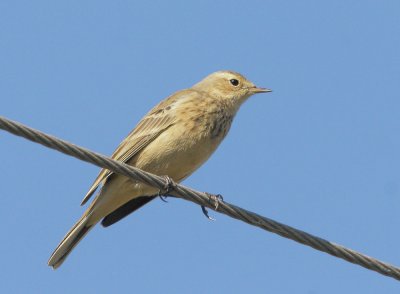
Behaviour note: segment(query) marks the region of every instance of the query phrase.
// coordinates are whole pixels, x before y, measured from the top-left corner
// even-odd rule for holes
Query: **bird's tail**
[[[90,230],[94,225],[94,224],[89,225],[88,222],[89,216],[85,214],[70,230],[65,236],[64,238],[57,247],[52,254],[47,264],[55,269],[56,269],[61,265],[74,248],[79,242]]]

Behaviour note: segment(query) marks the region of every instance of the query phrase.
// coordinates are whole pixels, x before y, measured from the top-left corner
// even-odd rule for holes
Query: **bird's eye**
[[[236,79],[231,79],[230,82],[233,86],[238,86],[239,85],[239,81]]]

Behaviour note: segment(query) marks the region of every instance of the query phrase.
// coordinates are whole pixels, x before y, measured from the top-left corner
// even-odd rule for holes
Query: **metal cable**
[[[377,272],[395,279],[400,280],[400,269],[396,267],[373,258],[310,234],[241,208],[224,201],[219,202],[217,211],[234,218],[305,245],[363,267]],[[0,116],[0,128],[16,135],[82,160],[111,171],[145,183],[164,191],[167,182],[165,178],[149,173],[99,154],[28,127]],[[175,196],[188,200],[200,205],[215,209],[215,202],[210,198],[210,194],[199,192],[186,187],[182,185],[176,185],[170,193]]]

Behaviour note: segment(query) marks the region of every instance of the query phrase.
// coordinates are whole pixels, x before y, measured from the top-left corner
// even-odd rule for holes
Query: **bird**
[[[148,172],[161,176],[165,176],[175,183],[179,183],[188,177],[208,159],[226,136],[231,126],[232,121],[241,105],[253,94],[272,92],[270,89],[258,87],[239,73],[225,70],[212,73],[190,88],[176,92],[159,103],[145,115],[112,154],[112,158]],[[99,222],[105,227],[112,225],[157,197],[159,190],[143,183],[112,172],[102,168],[80,205],[83,205],[99,190],[95,198],[80,218],[65,236],[49,258],[48,265],[55,269],[59,267],[83,237]]]

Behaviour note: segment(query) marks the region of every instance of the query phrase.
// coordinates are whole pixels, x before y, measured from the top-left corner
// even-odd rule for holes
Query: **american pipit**
[[[241,104],[253,94],[269,92],[269,89],[259,88],[240,74],[230,71],[219,71],[208,76],[191,88],[180,91],[165,99],[156,106],[140,121],[136,127],[121,143],[113,154],[112,158],[155,174],[168,176],[179,183],[190,175],[206,161],[225,137],[230,128],[233,119]],[[72,250],[85,235],[102,219],[102,225],[106,227],[116,222],[155,198],[158,190],[140,182],[134,182],[126,177],[111,173],[103,168],[98,176],[82,201],[82,205],[86,203],[100,185],[103,187],[83,215],[62,240],[49,259],[48,264],[55,269],[61,265]]]

